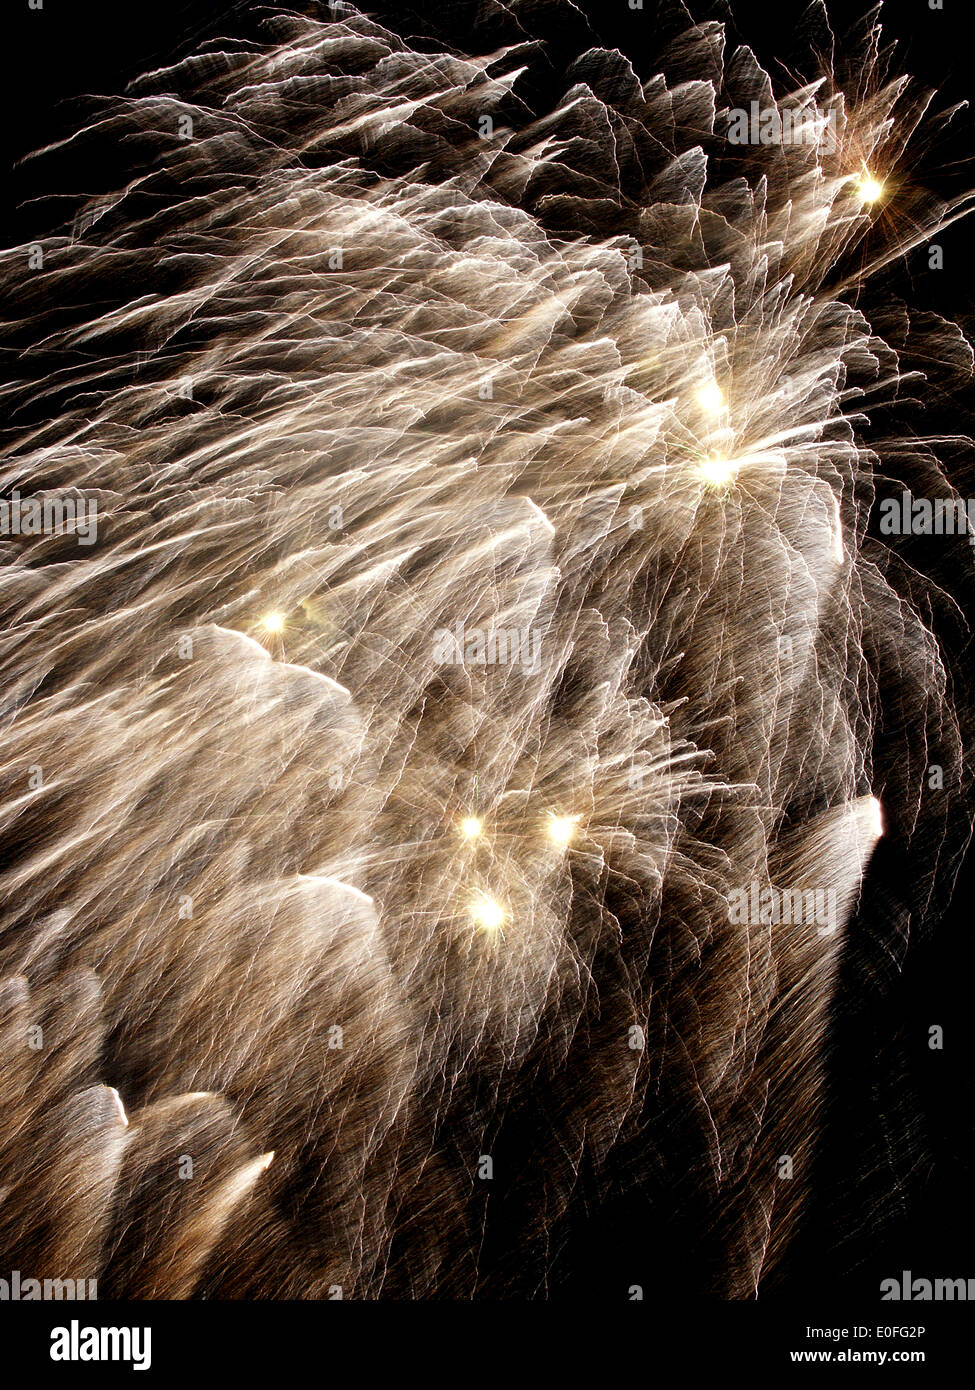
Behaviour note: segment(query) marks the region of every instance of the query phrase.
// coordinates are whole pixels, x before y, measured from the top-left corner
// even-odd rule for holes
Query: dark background
[[[917,933],[902,963],[890,963],[881,919],[888,903],[911,899],[911,863],[902,853],[895,826],[875,856],[859,922],[853,925],[837,1007],[831,1061],[830,1100],[813,1207],[778,1284],[768,1295],[844,1294],[876,1303],[878,1280],[908,1268],[925,1277],[975,1278],[975,1252],[971,1016],[975,950],[970,905],[975,888],[975,863],[968,853],[951,906],[939,925]],[[4,203],[7,222],[4,245],[25,239],[34,224],[32,170],[14,167],[24,153],[72,130],[71,97],[82,93],[119,91],[139,71],[175,58],[205,37],[235,29],[244,6],[213,0],[46,0],[42,11],[30,11],[26,0],[11,0],[2,24],[7,58]],[[899,41],[899,66],[940,89],[942,105],[967,98],[973,86],[965,0],[946,0],[945,12],[932,12],[925,0],[889,0],[883,10],[886,35]],[[971,225],[964,221],[937,238],[945,251],[945,271],[929,273],[924,247],[891,276],[891,289],[975,329],[975,272],[970,261]],[[736,27],[774,77],[794,42],[801,5],[736,0]],[[621,47],[643,76],[649,16],[629,12],[624,0],[581,0],[603,42]],[[644,1229],[628,1210],[618,1223],[610,1219],[590,1243],[579,1233],[589,1280],[599,1283],[593,1265],[632,1259],[660,1230]],[[931,152],[921,175],[939,193],[975,185],[970,123]],[[402,32],[428,32],[436,25],[463,35],[462,21],[448,3],[386,3],[363,7]],[[675,1230],[666,1239],[667,1282],[679,1287],[697,1259],[697,1232]],[[942,578],[971,624],[975,614],[975,596],[969,572]],[[971,429],[971,397],[945,406],[941,426],[954,432]],[[946,634],[967,680],[971,666],[967,634],[961,626]],[[865,6],[834,0],[829,11],[837,29],[861,16]],[[970,835],[970,814],[960,808],[950,838],[958,854]],[[945,1050],[933,1053],[926,1044],[931,1023],[945,1028]],[[724,6],[692,3],[687,8],[695,18],[722,12]],[[965,496],[975,495],[964,459],[956,482]],[[875,1161],[886,1145],[892,1155],[889,1170]],[[287,8],[317,10],[298,1]],[[923,571],[925,556],[911,554]],[[947,882],[937,889],[946,904]],[[878,1222],[863,1215],[881,1210]]]

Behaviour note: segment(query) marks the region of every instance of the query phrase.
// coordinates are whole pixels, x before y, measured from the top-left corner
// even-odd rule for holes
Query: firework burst
[[[866,301],[870,277],[959,217],[968,204],[936,202],[908,172],[942,120],[902,77],[887,78],[874,25],[843,64],[815,5],[820,73],[786,92],[715,22],[685,24],[639,76],[620,52],[581,42],[551,103],[525,95],[547,61],[543,31],[504,5],[459,48],[416,42],[341,4],[327,18],[268,14],[251,37],[216,42],[88,107],[76,133],[36,157],[99,174],[53,207],[51,234],[0,261],[14,364],[4,391],[3,496],[76,498],[98,517],[94,541],[22,527],[2,543],[3,819],[7,856],[0,925],[0,1030],[3,1034],[0,1249],[10,1268],[98,1280],[101,1296],[541,1297],[566,1286],[582,1219],[678,1221],[701,1239],[701,1287],[748,1298],[774,1270],[803,1215],[820,1120],[824,1042],[840,953],[887,810],[873,746],[884,713],[910,710],[908,770],[895,796],[898,825],[916,833],[922,897],[943,881],[938,829],[968,795],[964,724],[930,613],[939,596],[868,529],[877,479],[895,458],[943,481],[937,441],[867,436],[867,410],[904,394],[919,356],[964,379],[972,353],[953,324]],[[734,145],[728,127],[753,105],[793,116],[809,140]],[[816,908],[787,922],[766,908],[772,889]],[[933,810],[921,793],[931,763],[952,789]],[[630,1264],[606,1275],[608,1298],[641,1281]]]

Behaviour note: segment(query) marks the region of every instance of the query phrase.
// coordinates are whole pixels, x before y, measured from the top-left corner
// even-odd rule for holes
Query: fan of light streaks
[[[884,681],[912,713],[915,756],[958,786],[962,739],[920,577],[901,575],[866,533],[878,457],[861,440],[862,411],[905,388],[901,357],[857,302],[864,279],[960,213],[917,192],[907,173],[937,123],[904,79],[887,79],[869,26],[848,85],[829,71],[779,104],[835,111],[837,145],[732,147],[725,138],[730,108],[775,104],[770,81],[748,50],[728,51],[720,24],[689,25],[640,78],[617,51],[580,51],[551,110],[529,112],[516,84],[545,54],[539,43],[424,52],[347,6],[325,22],[278,13],[252,39],[220,42],[89,107],[79,133],[41,157],[83,194],[56,201],[39,268],[21,246],[2,257],[14,378],[4,391],[3,494],[75,489],[98,504],[98,538],[4,538],[2,660],[5,873],[0,958],[5,1067],[0,1249],[27,1273],[98,1278],[100,1296],[546,1296],[577,1213],[636,1190],[719,1233],[718,1292],[748,1297],[779,1256],[800,1215],[816,1140],[823,1044],[839,950],[880,825],[871,755]],[[728,896],[752,883],[835,892],[839,930],[729,921]],[[964,375],[971,354],[956,328],[927,316],[924,352]]]

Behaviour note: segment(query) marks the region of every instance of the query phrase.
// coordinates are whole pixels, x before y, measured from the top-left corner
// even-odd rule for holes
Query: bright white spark
[[[720,413],[725,407],[725,395],[715,382],[709,382],[699,387],[696,393],[696,398],[699,404],[707,413],[715,415]]]
[[[714,457],[700,464],[699,470],[701,478],[710,487],[719,488],[727,486],[733,482],[737,474],[739,465],[735,461],[720,457]]]
[[[857,183],[857,192],[860,199],[865,205],[872,205],[881,200],[884,194],[884,184],[869,172],[864,172]]]
[[[563,849],[568,847],[575,834],[579,816],[553,816],[549,818],[547,829],[548,836],[554,844]]]
[[[125,1127],[129,1127],[129,1120],[123,1103],[117,1089],[113,1087],[108,1087],[122,1123]]]
[[[506,915],[502,906],[492,898],[480,892],[471,902],[469,909],[470,916],[477,927],[488,932],[497,931],[505,921]]]

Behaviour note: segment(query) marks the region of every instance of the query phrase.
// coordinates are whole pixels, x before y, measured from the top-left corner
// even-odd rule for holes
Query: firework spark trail
[[[16,379],[5,389],[4,492],[72,488],[98,501],[98,543],[85,550],[66,537],[7,538],[3,575],[4,841],[0,1025],[23,1061],[5,1071],[0,1248],[12,1268],[98,1279],[101,1295],[462,1296],[542,1293],[573,1204],[640,1183],[705,1213],[724,1240],[719,1291],[747,1297],[777,1258],[800,1216],[817,1129],[823,1038],[843,931],[879,830],[870,755],[883,678],[917,714],[927,754],[959,778],[962,738],[920,580],[900,577],[865,531],[877,459],[857,435],[862,393],[900,390],[902,362],[836,280],[839,263],[869,271],[865,167],[895,175],[927,104],[900,80],[884,82],[873,30],[855,92],[828,76],[787,99],[795,109],[834,104],[839,145],[731,149],[721,136],[729,107],[774,103],[770,81],[746,49],[727,54],[719,24],[689,28],[643,84],[618,52],[582,52],[555,107],[537,120],[512,91],[539,48],[528,42],[473,56],[421,51],[348,7],[330,23],[276,14],[257,43],[223,41],[101,103],[58,157],[112,149],[108,191],[75,199],[35,272],[19,247],[2,258]],[[729,923],[728,895],[749,882],[835,890],[842,930]],[[516,1248],[486,1256],[481,1155],[501,1155],[513,1115],[531,1159],[503,1177]],[[532,660],[445,660],[445,636],[527,633]],[[958,214],[928,201],[913,206],[897,254]],[[967,372],[970,352],[955,328],[937,320],[927,348]],[[776,1179],[782,1153],[795,1156],[794,1181]]]

